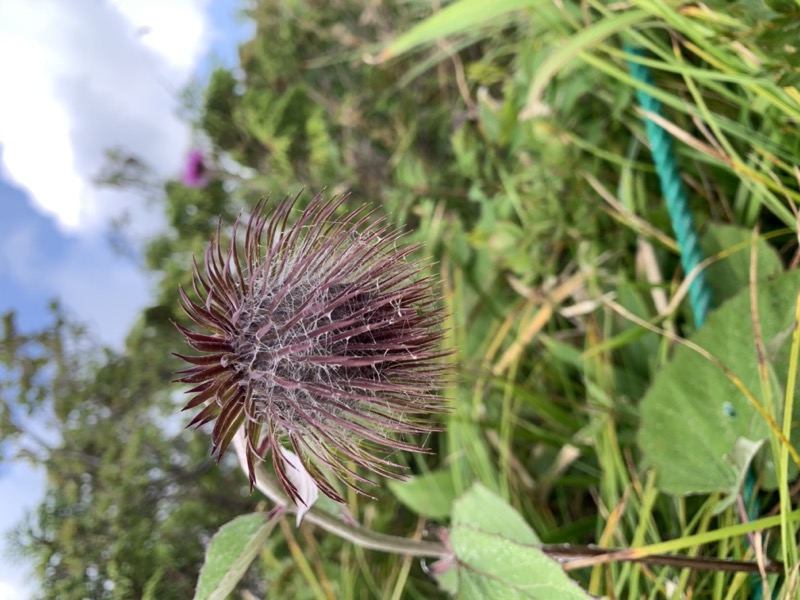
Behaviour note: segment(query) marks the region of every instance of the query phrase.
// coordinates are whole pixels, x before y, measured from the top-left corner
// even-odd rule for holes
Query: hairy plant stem
[[[328,513],[312,507],[303,518],[327,531],[363,548],[401,555],[435,558],[444,558],[452,554],[441,542],[415,540],[374,532],[349,523]],[[255,462],[255,487],[271,500],[290,513],[296,512],[296,506],[283,491],[277,481],[268,474],[261,463]],[[248,474],[246,458],[246,444],[241,429],[234,437],[232,443],[243,471]]]
[[[550,558],[557,561],[567,570],[593,567],[606,562],[638,562],[646,564],[701,570],[758,573],[760,566],[755,562],[667,555],[663,554],[639,557],[618,548],[605,548],[552,544],[535,546]],[[331,514],[312,507],[303,518],[329,532],[360,547],[400,555],[440,559],[453,557],[453,552],[440,542],[416,540],[383,534],[359,527]],[[271,500],[288,513],[296,513],[297,507],[284,492],[279,484],[264,468],[259,462],[255,462],[255,487]],[[241,429],[234,437],[232,443],[244,474],[249,473],[246,458],[246,442]],[[775,562],[769,562],[762,567],[766,573],[781,573],[784,565]]]

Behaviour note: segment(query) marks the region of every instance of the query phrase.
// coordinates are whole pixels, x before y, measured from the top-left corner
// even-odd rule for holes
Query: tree
[[[44,502],[15,530],[13,542],[20,553],[33,561],[44,598],[190,598],[207,540],[222,523],[252,507],[245,481],[231,465],[215,466],[204,437],[185,432],[176,432],[183,420],[164,416],[174,407],[169,382],[174,365],[165,355],[144,353],[147,326],[133,333],[125,354],[94,346],[82,328],[76,325],[54,304],[51,321],[39,331],[23,333],[16,327],[14,313],[5,313],[0,352],[3,427],[0,441],[11,459],[11,453],[46,469],[47,487]]]

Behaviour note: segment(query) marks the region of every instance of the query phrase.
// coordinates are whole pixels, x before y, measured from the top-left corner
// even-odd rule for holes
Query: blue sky
[[[6,83],[0,103],[0,312],[15,309],[22,329],[36,328],[44,322],[48,301],[57,296],[72,314],[87,324],[99,340],[121,348],[125,334],[149,298],[151,281],[137,267],[136,260],[115,254],[108,242],[108,222],[124,213],[130,217],[130,233],[140,240],[159,231],[164,219],[139,193],[98,190],[91,182],[104,160],[104,149],[121,146],[150,161],[157,181],[178,177],[183,160],[194,141],[189,126],[176,116],[180,108],[177,95],[191,80],[204,80],[214,65],[236,65],[238,43],[250,35],[251,27],[237,18],[240,0],[69,0],[40,0],[36,3],[19,1],[0,4],[0,55],[24,58],[0,62],[0,78]],[[4,533],[41,499],[44,485],[44,475],[19,462],[0,469],[0,599],[23,600],[31,595],[25,566],[10,561],[5,551]]]

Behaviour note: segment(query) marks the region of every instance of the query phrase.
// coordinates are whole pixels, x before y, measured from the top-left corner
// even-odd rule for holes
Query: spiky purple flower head
[[[251,487],[254,481],[254,462],[270,452],[277,477],[293,501],[300,498],[289,478],[278,447],[293,449],[322,492],[338,501],[344,501],[332,482],[336,479],[361,492],[360,484],[370,482],[356,467],[390,478],[401,478],[403,467],[391,459],[392,452],[425,450],[408,437],[439,430],[430,418],[447,410],[445,401],[437,392],[447,376],[446,352],[440,350],[444,314],[431,279],[422,275],[428,264],[410,259],[417,246],[398,247],[401,234],[365,208],[339,215],[345,200],[317,195],[292,223],[297,197],[273,204],[263,200],[249,217],[242,240],[237,240],[238,220],[234,225],[230,243],[224,244],[219,231],[206,251],[203,272],[194,264],[193,285],[199,304],[180,289],[182,307],[202,332],[178,327],[198,356],[178,356],[195,366],[182,371],[179,381],[194,385],[184,410],[204,406],[189,426],[216,421],[212,432],[213,454],[220,459],[239,427],[244,427]]]
[[[209,170],[207,166],[204,154],[201,150],[195,149],[190,152],[186,159],[182,180],[187,187],[204,187],[208,181]]]

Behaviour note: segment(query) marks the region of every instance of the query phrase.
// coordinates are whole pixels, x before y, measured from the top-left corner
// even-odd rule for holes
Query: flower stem
[[[550,558],[559,562],[567,571],[615,561],[641,563],[699,570],[743,572],[757,572],[762,568],[769,573],[781,572],[781,563],[770,562],[763,566],[753,562],[659,554],[650,556],[639,556],[636,549],[603,548],[580,546],[543,544],[535,546]],[[312,507],[305,515],[304,519],[339,537],[363,548],[401,555],[442,559],[454,554],[441,542],[423,541],[378,533],[349,523],[328,513]],[[261,464],[255,463],[255,487],[271,500],[288,513],[294,513],[297,509],[274,478],[268,474]],[[247,475],[246,443],[241,429],[233,439],[232,443],[243,470]]]
[[[438,542],[416,540],[383,534],[353,525],[328,513],[312,507],[305,515],[304,519],[341,538],[363,548],[401,555],[421,557],[443,558],[452,555],[443,544]],[[257,462],[254,467],[256,480],[255,487],[276,504],[285,508],[288,513],[296,512],[296,507],[285,494],[276,480],[268,474],[262,465]],[[241,429],[234,437],[232,443],[243,471],[248,472],[246,460],[246,443]]]

